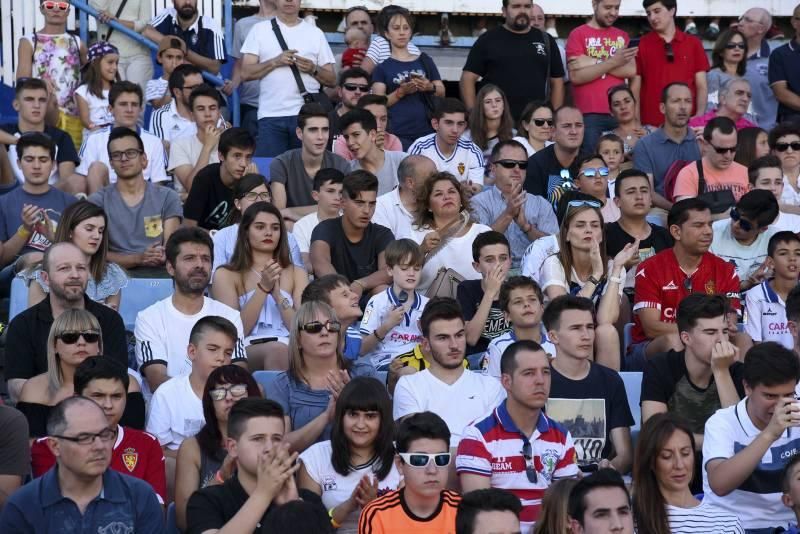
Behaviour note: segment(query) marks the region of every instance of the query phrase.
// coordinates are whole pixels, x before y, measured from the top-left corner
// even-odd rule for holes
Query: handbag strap
[[[119,19],[120,16],[126,5],[128,1],[129,0],[122,0],[122,1],[115,15],[114,19]],[[105,37],[105,41],[109,41],[108,40],[114,31],[114,28],[109,26],[109,30]]]
[[[293,63],[290,67],[291,69],[300,94],[304,96],[308,94],[308,92],[304,84],[299,70],[296,64]],[[276,17],[271,20],[272,28],[280,45],[282,50],[285,51],[289,50],[289,49],[280,29]]]
[[[438,231],[440,238],[439,245],[428,252],[425,256],[425,262],[429,261],[434,256],[448,244],[450,240],[462,231],[470,221],[470,216],[466,211],[462,211],[459,219]]]
[[[707,185],[704,176],[704,172],[702,163],[702,159],[700,159],[695,161],[698,172],[698,195],[706,193]]]

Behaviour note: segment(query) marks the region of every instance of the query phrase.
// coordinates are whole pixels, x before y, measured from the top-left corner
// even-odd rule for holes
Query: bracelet
[[[623,280],[622,277],[609,276],[608,279],[609,282],[618,284],[622,284]]]
[[[342,525],[336,521],[334,517],[334,513],[335,507],[333,507],[328,510],[328,514],[330,519],[331,524],[335,529],[339,529]]]
[[[356,284],[360,286],[362,290],[362,292],[366,290],[366,288],[364,284],[358,280],[354,280],[352,283],[352,284]]]
[[[378,335],[378,330],[377,328],[373,331],[373,335],[379,342],[383,342],[385,338],[385,336],[382,337]]]
[[[596,286],[599,286],[601,282],[601,281],[597,279],[593,276],[589,276],[587,282],[591,283]]]
[[[18,229],[17,230],[16,234],[20,236],[21,238],[26,239],[31,235],[31,231],[28,230],[24,225],[20,225]]]
[[[262,286],[260,282],[257,283],[257,288],[266,294],[269,294],[269,291]]]

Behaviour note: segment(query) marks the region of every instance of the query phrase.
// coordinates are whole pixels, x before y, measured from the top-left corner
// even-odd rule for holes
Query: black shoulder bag
[[[122,1],[115,15],[114,19],[119,19],[120,16],[126,5],[128,1],[129,0],[122,0]],[[107,42],[110,37],[114,31],[114,27],[108,26],[109,30],[104,39],[103,40]]]
[[[728,189],[713,191],[707,191],[707,186],[704,175],[702,160],[696,160],[696,164],[698,171],[698,193],[697,197],[709,204],[712,214],[720,214],[725,212],[734,206],[736,201],[732,191]]]
[[[305,104],[316,103],[321,105],[328,112],[332,110],[333,106],[330,100],[324,92],[314,93],[308,92],[302,79],[301,74],[295,63],[290,66],[299,91]],[[271,21],[272,28],[281,47],[283,51],[289,50],[275,17]]]

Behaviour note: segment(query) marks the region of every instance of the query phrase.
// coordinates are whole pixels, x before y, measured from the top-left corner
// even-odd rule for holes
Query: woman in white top
[[[250,341],[258,339],[259,343],[248,345],[248,359],[258,367],[263,358],[265,369],[288,369],[288,327],[294,319],[295,305],[299,305],[301,293],[308,283],[308,276],[305,270],[291,263],[286,229],[280,211],[268,202],[256,202],[244,211],[238,231],[236,245],[229,264],[220,267],[215,273],[212,288],[212,297],[240,311],[244,330]]]
[[[391,401],[384,385],[373,377],[355,377],[343,388],[337,400],[332,424],[330,440],[314,444],[300,455],[301,466],[298,475],[298,486],[320,495],[321,499],[331,518],[331,522],[339,534],[355,534],[361,509],[378,496],[399,487],[401,478],[394,461],[394,448],[393,444],[394,426]]]
[[[637,482],[633,505],[637,532],[652,534],[743,534],[744,530],[738,518],[706,501],[701,502],[693,496],[690,486],[695,468],[695,441],[691,430],[687,424],[676,415],[667,412],[656,414],[643,424],[636,448],[632,478]]]
[[[595,200],[573,200],[568,202],[559,234],[560,252],[546,258],[542,267],[541,286],[548,300],[567,294],[591,299],[596,305],[596,319],[595,344],[596,362],[616,370],[620,369],[620,353],[619,336],[614,325],[620,317],[620,305],[626,273],[624,266],[638,250],[638,241],[628,245],[610,262],[606,255],[604,241],[604,223],[600,208],[600,202]]]
[[[768,135],[768,142],[773,154],[780,160],[783,173],[784,188],[780,200],[781,210],[793,213],[800,213],[800,182],[800,148],[800,130],[791,123],[783,123],[776,126]]]
[[[472,258],[472,243],[478,234],[492,230],[488,226],[473,222],[470,217],[470,205],[461,182],[450,173],[440,172],[432,175],[421,185],[418,195],[416,218],[412,230],[413,234],[411,238],[421,245],[426,257],[421,276],[418,290],[424,294],[436,277],[440,269],[451,268],[466,279],[478,279],[482,276],[474,268]]]
[[[523,111],[519,121],[517,130],[521,135],[514,137],[513,139],[520,142],[526,149],[529,157],[553,143],[552,139],[554,127],[554,120],[552,107],[548,103],[542,102],[531,102],[526,105]]]

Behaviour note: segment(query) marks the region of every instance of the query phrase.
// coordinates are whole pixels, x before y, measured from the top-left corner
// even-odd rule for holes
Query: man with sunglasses
[[[745,36],[747,48],[746,52],[747,60],[744,78],[750,82],[753,93],[752,107],[759,126],[768,132],[775,126],[777,116],[778,102],[770,86],[768,75],[768,67],[771,48],[766,36],[772,25],[772,17],[768,10],[760,7],[754,7],[747,10],[739,19],[737,29]]]
[[[356,109],[360,98],[370,93],[371,82],[369,73],[358,67],[354,67],[345,70],[340,73],[336,90],[337,95],[339,99],[339,104],[331,111],[329,115],[331,127],[330,132],[330,138],[328,148],[331,149],[335,140],[341,133],[338,122],[339,118],[349,111]]]
[[[768,70],[768,79],[772,90],[778,102],[778,122],[796,122],[800,117],[800,61],[797,57],[797,48],[800,37],[800,4],[793,9],[791,21],[795,34],[787,43],[773,50],[769,57]]]
[[[677,7],[677,0],[644,0],[643,5],[652,31],[644,35],[641,39],[636,58],[636,75],[631,82],[631,88],[634,94],[642,124],[658,127],[664,122],[664,116],[659,107],[659,96],[664,88],[671,83],[678,82],[684,83],[689,87],[694,103],[691,113],[696,116],[705,113],[707,98],[707,86],[706,73],[710,68],[708,59],[702,44],[698,38],[687,34],[676,27],[675,18]]]
[[[701,141],[703,156],[701,160],[688,164],[678,173],[673,193],[676,201],[697,196],[709,192],[730,190],[737,202],[750,189],[747,168],[734,160],[736,153],[738,136],[735,122],[727,117],[719,116],[712,119],[705,125]],[[699,174],[702,169],[705,185],[705,190],[699,190]],[[715,212],[714,217],[718,219],[727,217],[727,210],[721,213]]]
[[[102,409],[93,400],[75,396],[62,401],[53,408],[47,421],[48,447],[57,459],[57,466],[13,494],[6,503],[0,516],[0,532],[63,532],[71,529],[69,525],[78,525],[90,532],[161,532],[163,528],[163,512],[153,488],[144,481],[109,468],[114,443],[118,436],[116,428],[110,425]]]
[[[117,437],[114,443],[110,468],[116,471],[148,482],[157,495],[162,506],[166,501],[165,458],[157,439],[148,433],[128,427],[124,427],[119,424],[126,407],[128,384],[130,379],[127,369],[116,362],[103,356],[92,356],[83,361],[76,369],[74,379],[75,395],[91,399],[99,404],[105,414],[110,428],[116,429]],[[32,472],[34,477],[42,476],[56,464],[56,458],[48,445],[49,437],[43,437],[35,441],[31,446]]]
[[[529,532],[541,513],[541,501],[548,487],[558,479],[576,477],[579,473],[573,440],[566,428],[548,416],[544,410],[549,397],[551,381],[550,359],[540,345],[533,341],[526,340],[513,343],[504,352],[501,359],[501,383],[508,397],[490,413],[466,428],[458,448],[456,467],[463,492],[492,487],[507,490],[519,497],[524,504],[520,516],[522,532]]]
[[[384,95],[366,94],[358,99],[356,109],[363,109],[371,113],[375,118],[377,129],[374,144],[379,150],[383,150],[389,152],[403,152],[402,143],[397,136],[387,131],[388,123],[388,98]],[[349,161],[356,159],[355,155],[351,152],[343,135],[342,136],[340,127],[340,133],[333,141],[333,152],[345,158]],[[337,127],[341,126],[337,120]]]
[[[359,517],[358,534],[406,534],[416,532],[454,533],[460,496],[456,492],[446,489],[453,454],[449,450],[451,434],[446,423],[435,412],[423,411],[406,417],[399,425],[395,440],[397,453],[395,460],[397,468],[403,475],[404,485],[403,489],[390,492],[366,505]]]
[[[473,197],[471,203],[477,222],[491,226],[492,230],[503,233],[509,241],[512,259],[512,269],[519,268],[523,254],[530,244],[541,237],[558,233],[558,223],[550,205],[544,198],[527,193],[523,188],[528,161],[525,146],[514,140],[505,140],[496,144],[492,150],[491,161],[491,171],[495,179],[494,185]]]

